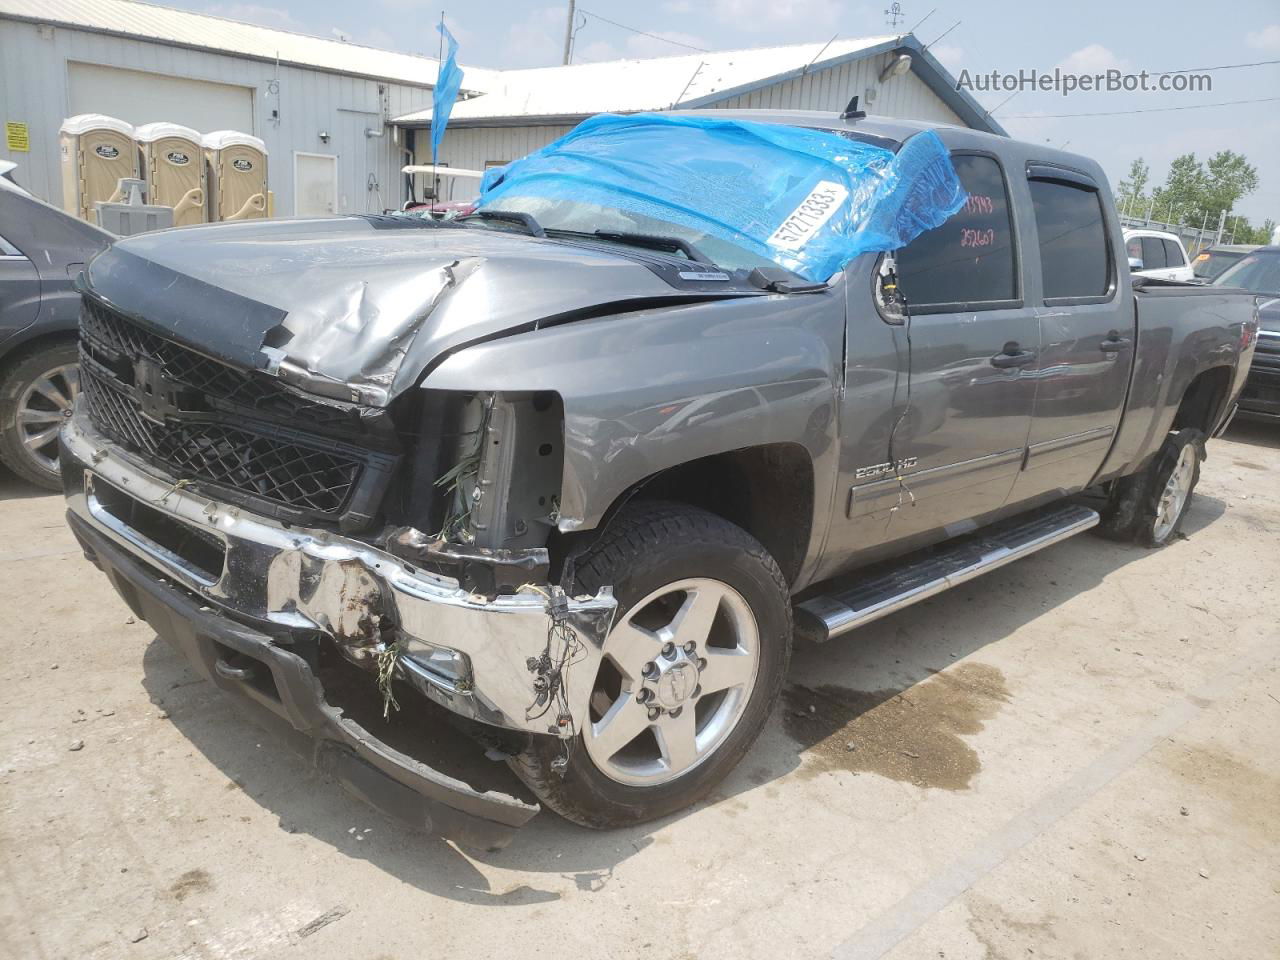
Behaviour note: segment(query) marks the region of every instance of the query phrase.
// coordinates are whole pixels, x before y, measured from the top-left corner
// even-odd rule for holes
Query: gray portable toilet
[[[181,226],[201,223],[206,221],[206,172],[201,135],[191,128],[168,122],[154,122],[137,127],[134,136],[141,154],[144,177],[147,182],[147,204],[167,206],[173,209],[173,226]]]
[[[122,179],[135,179],[139,177],[139,158],[132,125],[122,120],[99,114],[82,114],[64,120],[60,128],[60,147],[63,190],[63,210],[88,222],[95,222],[95,203],[118,201],[118,182]]]
[[[224,130],[207,133],[202,140],[209,169],[208,180],[210,199],[208,220],[221,221],[263,218],[268,216],[267,149],[262,140],[239,131]]]

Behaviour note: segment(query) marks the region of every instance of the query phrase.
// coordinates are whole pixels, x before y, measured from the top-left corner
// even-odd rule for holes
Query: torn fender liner
[[[581,207],[593,205],[650,221],[682,226],[698,234],[716,237],[769,259],[811,281],[824,281],[861,253],[901,248],[923,231],[940,225],[966,200],[945,146],[931,130],[909,138],[897,152],[831,131],[718,117],[710,110],[702,116],[660,114],[600,115],[587,119],[567,135],[528,156],[488,172],[483,180],[479,209],[533,212],[548,228],[554,221],[543,219],[542,208],[564,202]]]
[[[517,830],[541,809],[495,790],[482,792],[388,746],[325,700],[323,688],[308,662],[262,632],[209,611],[178,588],[156,578],[72,511],[67,520],[88,555],[102,568],[130,608],[168,642],[181,650],[197,671],[226,692],[234,694],[259,721],[283,734],[292,746],[353,793],[388,814],[466,845],[485,848],[505,847]],[[235,657],[235,669],[226,669],[229,655]]]

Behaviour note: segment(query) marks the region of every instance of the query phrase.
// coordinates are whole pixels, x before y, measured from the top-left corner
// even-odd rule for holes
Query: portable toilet
[[[143,171],[147,184],[147,204],[173,208],[173,226],[182,226],[201,223],[206,220],[206,172],[201,135],[196,131],[178,124],[166,122],[154,122],[137,127],[134,136],[141,154]]]
[[[228,130],[207,133],[202,140],[209,171],[208,180],[210,198],[209,221],[224,221],[268,217],[267,150],[262,140],[244,133]]]
[[[133,126],[125,121],[99,114],[82,114],[64,120],[60,128],[60,147],[63,190],[63,210],[88,222],[93,222],[96,202],[116,202],[119,198],[118,183],[121,178],[139,178],[139,162]]]

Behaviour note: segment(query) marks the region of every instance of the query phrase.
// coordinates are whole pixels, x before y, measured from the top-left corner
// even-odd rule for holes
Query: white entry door
[[[337,198],[338,185],[337,156],[294,152],[295,196],[294,216],[299,217],[322,217],[336,215],[338,207]]]

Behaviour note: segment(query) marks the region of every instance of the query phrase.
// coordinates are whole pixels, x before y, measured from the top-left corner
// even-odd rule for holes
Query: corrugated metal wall
[[[714,108],[735,109],[796,109],[841,112],[855,94],[860,97],[860,108],[870,114],[902,119],[926,120],[964,126],[964,122],[913,73],[891,78],[881,85],[877,77],[892,58],[890,53],[871,58],[847,62],[826,70],[818,71],[714,104]]]
[[[886,54],[849,62],[718,102],[706,109],[796,109],[841,112],[854,94],[861,98],[860,106],[870,114],[899,118],[925,120],[964,126],[964,122],[912,72],[879,84],[878,76],[892,57]],[[450,127],[442,144],[441,161],[457,167],[483,169],[487,161],[508,161],[537,149],[572,129],[567,126],[519,126],[511,127]],[[429,140],[425,132],[418,135],[417,163],[430,163]]]
[[[60,206],[62,193],[58,167],[58,128],[68,111],[68,60],[152,72],[162,77],[169,75],[247,86],[254,90],[254,134],[266,142],[269,153],[269,188],[274,192],[277,216],[289,216],[294,209],[293,151],[337,155],[339,204],[341,212],[371,212],[400,206],[404,190],[399,169],[406,161],[382,119],[430,107],[431,90],[275,64],[71,29],[0,19],[0,108],[4,121],[28,123],[32,148],[29,153],[13,152],[0,140],[0,155],[20,165],[15,178],[34,193]],[[366,138],[366,127],[385,132],[383,137]],[[182,116],[148,118],[184,122]],[[269,91],[272,80],[278,80],[278,95]],[[327,145],[318,135],[322,130],[330,135]],[[278,120],[272,120],[271,110],[279,110]]]

